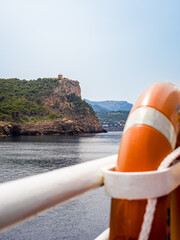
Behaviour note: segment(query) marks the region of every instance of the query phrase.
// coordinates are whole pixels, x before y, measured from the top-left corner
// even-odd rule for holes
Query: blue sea
[[[78,136],[28,136],[6,137],[0,138],[0,183],[36,174],[50,171],[56,169],[65,167],[111,155],[118,153],[119,145],[122,134],[122,132],[107,132],[109,133],[93,134],[89,134]],[[56,239],[79,240],[91,240],[95,238],[109,226],[110,198],[105,195],[103,186],[101,188],[91,191],[79,197],[54,208],[35,217],[0,234],[0,240],[51,240]]]

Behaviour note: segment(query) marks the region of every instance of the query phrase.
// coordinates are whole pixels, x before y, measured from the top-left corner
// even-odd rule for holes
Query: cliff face
[[[61,113],[67,115],[67,110],[72,108],[73,104],[73,101],[68,101],[69,98],[73,96],[80,98],[81,98],[81,89],[78,81],[70,80],[66,78],[65,78],[58,80],[59,84],[58,87],[56,87],[50,95],[50,96],[45,97],[43,101],[43,105],[50,109],[54,112],[57,113]],[[73,113],[72,111],[70,114],[68,114],[70,118]]]
[[[11,116],[14,121],[4,121],[0,123],[0,136],[23,135],[32,135],[55,134],[70,134],[91,133],[102,132],[104,131],[100,125],[98,119],[93,110],[86,102],[81,99],[81,89],[78,81],[70,80],[66,78],[62,78],[60,79],[50,79],[41,79],[36,82],[32,81],[32,84],[26,81],[22,84],[29,84],[26,90],[22,89],[25,93],[18,98],[18,94],[14,101],[19,103],[14,110],[12,109],[9,116],[2,111],[1,116],[4,117]],[[22,110],[22,103],[23,103],[26,108]],[[33,99],[33,106],[31,103],[30,99]],[[2,106],[5,104],[3,97]],[[18,83],[22,87],[20,79]],[[37,121],[32,120],[38,117]],[[37,85],[40,92],[37,91]]]
[[[45,97],[42,104],[50,110],[57,114],[63,114],[68,119],[75,120],[77,121],[83,119],[88,116],[89,119],[92,119],[92,123],[95,123],[96,120],[96,125],[99,124],[98,118],[96,117],[95,113],[91,107],[91,106],[81,99],[81,89],[78,81],[70,80],[66,78],[64,78],[59,80],[59,86],[54,89],[49,96]]]
[[[54,90],[54,94],[56,94],[60,96],[67,95],[75,94],[76,96],[81,97],[81,89],[78,81],[70,80],[66,78],[62,78],[64,79],[59,79],[59,86]]]

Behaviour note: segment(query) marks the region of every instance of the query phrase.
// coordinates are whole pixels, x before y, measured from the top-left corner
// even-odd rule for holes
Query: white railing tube
[[[102,233],[95,239],[93,240],[109,240],[109,233],[110,229],[109,228],[107,229]]]
[[[53,207],[88,191],[103,185],[103,173],[101,169],[106,166],[110,164],[114,164],[117,159],[117,154],[109,157],[83,163],[69,167],[56,170],[50,172],[37,175],[1,184],[0,185],[0,229],[1,231],[5,229],[37,214],[38,213]]]

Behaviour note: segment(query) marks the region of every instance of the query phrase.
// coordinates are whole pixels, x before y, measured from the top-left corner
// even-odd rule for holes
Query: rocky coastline
[[[34,123],[0,123],[0,137],[5,136],[9,136],[28,135],[58,135],[76,135],[88,133],[95,133],[106,132],[95,120],[93,125],[90,121],[86,119],[85,121],[69,120],[45,121]]]

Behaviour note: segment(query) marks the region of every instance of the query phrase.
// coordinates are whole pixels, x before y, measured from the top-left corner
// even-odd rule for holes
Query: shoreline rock
[[[88,121],[82,120],[84,121],[68,120],[63,120],[51,121],[46,121],[34,123],[0,123],[0,137],[7,136],[30,135],[34,136],[35,135],[76,135],[88,133],[97,133],[106,132],[106,130],[102,129],[102,127],[98,124],[97,123],[93,125],[92,120],[89,125]]]

